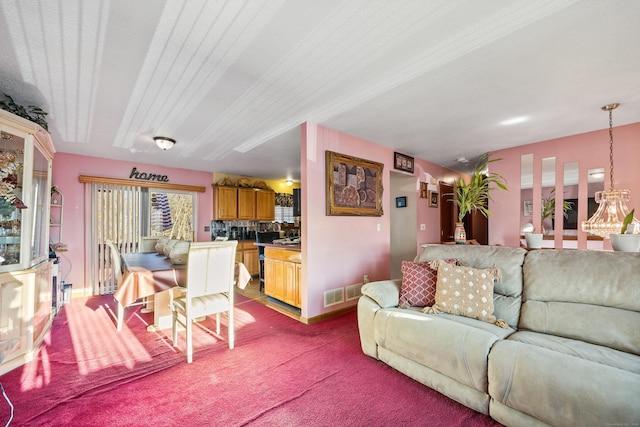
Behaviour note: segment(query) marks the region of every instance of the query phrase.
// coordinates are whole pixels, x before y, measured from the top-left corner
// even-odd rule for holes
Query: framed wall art
[[[383,188],[382,184],[383,164],[326,150],[326,215],[383,216],[382,201]]]
[[[412,173],[414,172],[414,158],[394,151],[394,169]]]
[[[402,196],[400,197],[396,197],[396,207],[399,208],[403,208],[407,207],[407,200],[406,196]]]
[[[428,191],[429,207],[433,207],[437,208],[438,207],[439,193],[435,191],[430,190]]]

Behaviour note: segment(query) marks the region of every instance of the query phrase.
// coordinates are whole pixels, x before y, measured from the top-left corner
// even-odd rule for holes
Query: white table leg
[[[172,326],[172,314],[169,305],[169,290],[155,293],[153,303],[154,321],[153,325],[149,325],[146,329],[150,332],[171,328]]]

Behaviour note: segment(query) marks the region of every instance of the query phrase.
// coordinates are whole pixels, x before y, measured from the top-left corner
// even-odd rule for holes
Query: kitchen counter
[[[301,245],[300,243],[290,244],[286,244],[264,243],[255,243],[254,241],[254,245],[262,247],[272,247],[279,248],[296,251],[301,251]]]
[[[269,297],[282,302],[300,311],[302,305],[300,288],[302,265],[302,253],[299,244],[292,245],[269,243],[264,245],[264,255],[264,292]]]

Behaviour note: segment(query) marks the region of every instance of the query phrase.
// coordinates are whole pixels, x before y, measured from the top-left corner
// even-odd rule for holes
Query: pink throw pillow
[[[437,279],[437,271],[429,267],[429,261],[417,262],[403,261],[401,265],[402,279],[399,302],[398,307],[427,307],[435,304],[435,299]],[[444,261],[454,265],[458,259],[448,259]]]

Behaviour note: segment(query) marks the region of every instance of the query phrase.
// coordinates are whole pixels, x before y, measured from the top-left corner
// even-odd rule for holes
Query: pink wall
[[[61,153],[55,153],[52,170],[52,183],[58,186],[64,197],[63,240],[68,246],[69,251],[65,253],[61,260],[62,277],[68,283],[72,283],[74,294],[90,295],[92,292],[90,283],[85,287],[85,208],[86,210],[84,185],[79,182],[79,175],[100,176],[114,178],[128,179],[134,166],[140,171],[160,174],[168,176],[170,183],[200,186],[205,187],[206,193],[198,193],[198,217],[196,227],[197,233],[196,240],[200,241],[211,239],[209,233],[204,231],[204,226],[209,225],[212,217],[212,173],[165,167],[145,164],[141,162],[129,162]]]
[[[520,163],[521,155],[534,154],[534,182],[540,181],[542,159],[548,157],[556,157],[556,177],[562,177],[565,163],[579,161],[579,199],[587,199],[587,171],[592,168],[605,167],[605,189],[609,189],[609,140],[608,129],[555,139],[494,152],[492,157],[504,159],[491,165],[491,171],[501,173],[507,180],[509,191],[494,192],[494,202],[489,205],[495,217],[489,218],[489,244],[518,246],[521,223],[520,178]],[[631,193],[629,208],[636,208],[636,212],[640,211],[640,169],[637,164],[640,154],[640,122],[614,128],[614,170],[615,178],[614,187],[618,189],[628,189]],[[534,211],[541,209],[539,203],[541,188],[538,186],[533,189]],[[578,224],[587,219],[586,203],[579,203]],[[586,233],[578,232],[578,248],[586,248]],[[610,248],[610,244],[605,240],[605,249]],[[561,186],[561,179],[555,181]],[[557,187],[556,193],[563,190]]]
[[[394,150],[311,123],[305,123],[302,127],[301,168],[302,191],[302,234],[303,250],[302,291],[303,307],[302,316],[309,318],[344,307],[356,304],[356,300],[346,302],[340,306],[323,307],[325,291],[361,282],[366,273],[371,281],[388,279],[390,275],[390,202],[392,198],[390,191],[390,172],[393,168]],[[327,150],[384,164],[383,179],[383,217],[326,216],[326,191],[325,154]],[[419,231],[419,224],[407,225],[415,227],[418,243],[439,241],[439,209],[429,208],[427,199],[418,199],[418,223],[426,223],[430,225],[425,231]],[[419,159],[415,159],[415,171],[416,181],[427,172],[442,181],[451,171]]]

